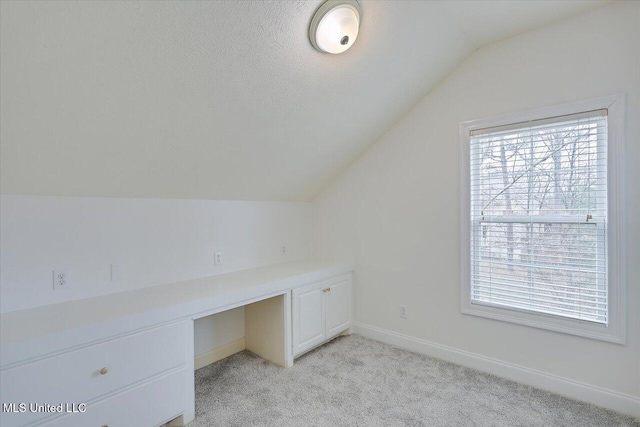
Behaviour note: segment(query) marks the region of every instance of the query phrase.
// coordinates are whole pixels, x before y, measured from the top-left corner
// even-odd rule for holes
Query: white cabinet
[[[351,275],[347,274],[292,290],[292,315],[293,319],[292,326],[293,337],[292,341],[293,355],[296,356],[320,344],[346,330],[351,326],[352,310],[352,286]]]
[[[134,333],[22,365],[0,371],[1,394],[3,403],[32,403],[63,404],[62,413],[74,409],[70,405],[88,404],[85,413],[71,413],[48,424],[53,426],[126,425],[158,425],[184,412],[185,406],[184,394],[187,332],[185,321]],[[9,427],[26,425],[56,416],[55,412],[31,412],[28,407],[23,413],[19,410],[0,413],[0,425]],[[148,409],[155,406],[162,408],[154,411]]]
[[[2,332],[0,346],[0,404],[5,410],[0,412],[0,427],[25,427],[121,426],[154,427],[174,419],[171,425],[192,420],[195,415],[194,396],[194,346],[193,319],[241,305],[245,306],[246,349],[284,366],[292,366],[293,357],[321,344],[351,326],[351,266],[310,260],[293,263],[290,267],[277,266],[240,272],[97,298],[74,301],[23,311],[1,314]],[[63,413],[21,411],[21,403],[64,404]],[[79,412],[79,404],[86,404],[86,412]]]

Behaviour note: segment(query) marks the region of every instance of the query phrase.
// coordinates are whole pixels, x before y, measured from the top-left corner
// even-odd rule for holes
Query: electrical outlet
[[[120,264],[111,264],[111,281],[120,281],[124,279],[124,269],[122,265]]]
[[[399,312],[400,318],[407,319],[408,319],[408,311],[407,306],[401,304]]]
[[[281,249],[281,255],[285,255],[286,253],[286,245],[283,245]]]
[[[53,289],[56,290],[66,289],[70,288],[70,276],[68,270],[53,270]]]
[[[223,256],[222,252],[215,252],[214,255],[214,264],[217,265],[221,265],[223,261]]]

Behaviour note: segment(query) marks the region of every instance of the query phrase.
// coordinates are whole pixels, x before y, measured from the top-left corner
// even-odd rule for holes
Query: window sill
[[[626,340],[624,334],[616,330],[609,325],[604,325],[592,322],[574,319],[570,319],[542,313],[534,313],[524,310],[505,308],[496,306],[474,303],[468,301],[462,304],[461,311],[464,314],[482,317],[557,332],[603,341],[624,345]]]

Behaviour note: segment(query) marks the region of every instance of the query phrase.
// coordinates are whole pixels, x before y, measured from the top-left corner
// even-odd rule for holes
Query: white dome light
[[[361,8],[359,4],[356,0],[329,0],[320,6],[314,15],[312,19],[309,31],[310,40],[313,46],[319,51],[334,54],[338,54],[344,52],[352,46],[358,36],[361,13]]]

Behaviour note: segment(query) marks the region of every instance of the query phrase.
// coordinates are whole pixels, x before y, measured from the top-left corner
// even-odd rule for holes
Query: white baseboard
[[[194,358],[194,369],[196,370],[225,358],[241,351],[245,350],[245,337],[239,339],[222,346],[213,349],[205,353],[198,355]]]
[[[640,398],[543,372],[439,344],[354,321],[353,329],[356,334],[412,351],[424,354],[478,370],[562,395],[567,397],[596,405],[635,417],[640,418]]]

